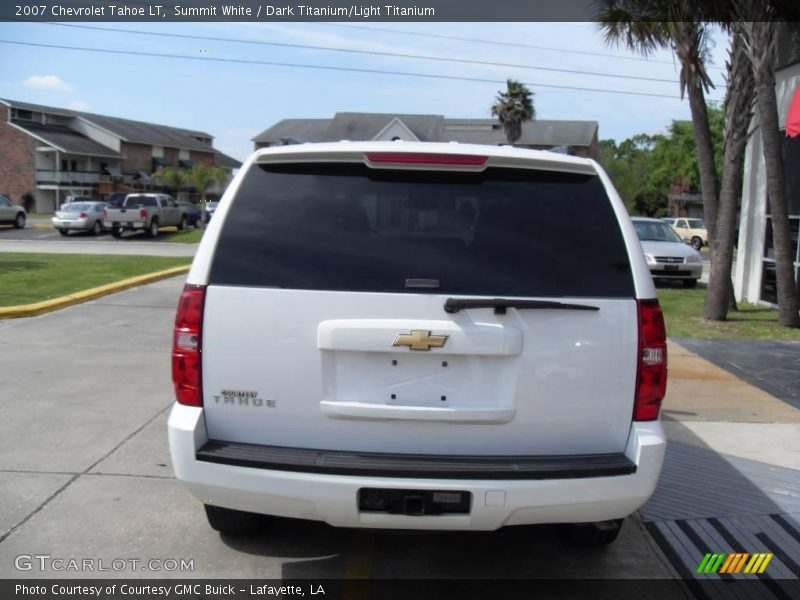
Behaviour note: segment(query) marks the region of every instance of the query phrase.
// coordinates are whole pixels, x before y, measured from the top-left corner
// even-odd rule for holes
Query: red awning
[[[800,85],[795,90],[795,91],[786,116],[786,135],[793,138],[800,135]]]

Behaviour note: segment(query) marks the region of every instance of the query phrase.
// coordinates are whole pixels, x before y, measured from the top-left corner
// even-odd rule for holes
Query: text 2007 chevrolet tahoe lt
[[[325,521],[334,526],[431,530],[489,530],[515,524],[564,523],[579,542],[607,543],[616,538],[622,519],[640,507],[655,490],[666,442],[658,416],[666,384],[666,344],[663,318],[641,247],[624,207],[606,174],[594,161],[545,152],[504,147],[416,143],[341,142],[262,149],[250,158],[225,194],[199,248],[180,300],[174,329],[173,376],[177,399],[168,422],[174,473],[204,505],[211,527],[230,534],[255,529],[270,515]]]

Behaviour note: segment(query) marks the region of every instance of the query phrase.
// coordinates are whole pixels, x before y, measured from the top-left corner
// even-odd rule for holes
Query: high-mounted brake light
[[[172,358],[172,376],[177,402],[184,405],[197,406],[203,406],[202,393],[201,362],[202,354],[202,325],[206,287],[202,286],[187,284],[184,288],[179,300],[174,327]]]
[[[381,164],[426,165],[484,166],[489,157],[484,156],[449,154],[423,153],[393,152],[373,152],[364,154],[366,158],[370,163]]]
[[[658,300],[637,300],[639,338],[637,381],[633,420],[638,421],[654,420],[658,418],[661,404],[666,392],[667,374],[667,357],[666,334],[663,316]]]

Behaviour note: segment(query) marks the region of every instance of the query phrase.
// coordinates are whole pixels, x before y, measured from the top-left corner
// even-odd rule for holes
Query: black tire
[[[64,229],[58,229],[59,234],[63,236],[67,236],[68,234],[68,230]]]
[[[14,227],[18,229],[24,229],[26,222],[26,217],[24,213],[20,212],[16,215],[14,222]]]
[[[113,227],[111,231],[111,235],[116,238],[121,238],[123,231],[120,227]]]
[[[187,229],[187,220],[186,215],[182,216],[181,220],[178,226],[178,230],[182,231],[186,229]]]
[[[98,236],[102,233],[103,229],[102,225],[101,225],[100,221],[95,221],[92,229],[92,233],[94,236]]]
[[[254,533],[258,532],[264,529],[267,524],[268,518],[264,515],[252,513],[205,504],[204,508],[209,525],[215,530],[223,534],[240,535]]]
[[[564,526],[564,532],[565,536],[571,543],[582,546],[589,547],[596,547],[608,545],[612,543],[617,539],[623,523],[623,519],[605,521],[590,523],[583,523],[569,524]]]
[[[683,280],[683,286],[686,288],[696,288],[697,286],[698,280],[696,279],[687,279]]]
[[[159,231],[158,219],[153,219],[147,229],[146,233],[147,237],[155,239],[158,235]]]
[[[704,245],[703,240],[699,237],[696,236],[691,239],[691,244],[690,242],[691,247],[695,249],[696,251],[700,251]]]

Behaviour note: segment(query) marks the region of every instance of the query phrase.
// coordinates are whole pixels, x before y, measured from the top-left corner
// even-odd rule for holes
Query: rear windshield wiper
[[[485,298],[449,298],[445,301],[444,310],[448,313],[457,313],[463,309],[476,308],[494,308],[495,314],[506,314],[507,308],[563,310],[597,311],[600,307],[588,305],[566,303],[551,301],[495,298],[491,299]]]

